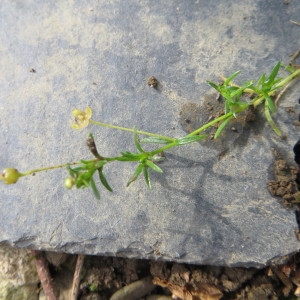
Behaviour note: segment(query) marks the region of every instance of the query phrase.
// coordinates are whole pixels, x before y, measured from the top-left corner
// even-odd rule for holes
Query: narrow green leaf
[[[278,136],[282,136],[281,132],[280,131],[273,120],[271,116],[270,110],[269,109],[269,105],[268,107],[267,102],[265,102],[265,110],[264,110],[266,118],[268,122],[274,131]]]
[[[268,82],[272,82],[270,83],[274,82],[274,80],[276,77],[279,71],[281,64],[280,60],[273,68],[268,79]]]
[[[283,79],[282,78],[278,78],[273,81],[271,87],[270,85],[270,90],[268,91],[273,91],[279,88],[276,86],[278,82],[279,82]]]
[[[122,162],[131,161],[138,161],[139,159],[140,158],[135,158],[137,159],[130,157],[132,158],[128,157],[124,157],[123,156],[119,157],[115,157],[114,160],[119,161],[124,161]]]
[[[230,104],[234,102],[231,100],[230,101],[226,100],[225,105],[225,114],[229,113],[230,111]]]
[[[85,187],[83,188],[86,188],[90,186],[90,184],[87,180],[83,178],[82,181],[82,185],[80,185]]]
[[[187,136],[180,138],[177,139],[177,145],[183,145],[191,143],[196,142],[207,137],[207,135],[197,135],[193,136]]]
[[[79,171],[84,171],[88,169],[86,165],[82,166],[81,166],[73,168],[72,170],[77,173]]]
[[[144,166],[143,164],[139,164],[134,173],[130,178],[129,181],[128,181],[126,186],[128,187],[132,182],[136,180],[143,170]]]
[[[81,163],[87,165],[85,164],[90,164],[90,161],[84,160],[80,160]]]
[[[266,100],[266,102],[265,102],[271,112],[274,113],[276,110],[276,108],[273,101],[270,96],[266,93],[263,93],[264,96]]]
[[[237,71],[231,75],[224,81],[224,85],[228,85],[235,77],[239,75],[241,71]]]
[[[231,97],[237,96],[235,97],[238,98],[243,94],[243,93],[245,89],[249,88],[253,85],[253,81],[248,81],[250,82],[247,82],[241,87],[234,91],[231,95]]]
[[[96,198],[99,200],[100,200],[100,195],[99,191],[96,186],[94,181],[92,177],[90,181],[90,185]]]
[[[79,171],[84,171],[88,172],[93,169],[95,169],[94,164],[95,163],[91,163],[91,164],[82,165],[76,168],[74,168],[74,170]]]
[[[140,142],[145,143],[153,143],[164,144],[168,144],[172,142],[169,140],[163,139],[165,138],[153,137],[147,137],[149,138],[145,138],[140,141]]]
[[[137,154],[133,153],[127,151],[125,152],[121,152],[122,155],[127,157],[131,157],[136,155]]]
[[[257,87],[259,90],[262,86],[263,88],[263,85],[265,81],[265,73],[263,74],[262,75],[259,79],[257,83]]]
[[[217,139],[220,135],[221,133],[227,125],[232,118],[232,116],[229,117],[222,122],[218,128],[214,136],[214,139]]]
[[[139,154],[133,153],[126,151],[128,152],[121,152],[121,155],[124,157],[132,159],[139,159],[140,155]]]
[[[148,166],[144,166],[143,171],[144,177],[147,184],[149,188],[150,190],[151,188],[151,183],[149,174],[148,170]]]
[[[163,173],[163,170],[151,161],[150,160],[146,160],[145,162],[147,166],[154,170],[155,171],[161,173]]]
[[[99,178],[102,184],[108,191],[113,192],[112,188],[110,186],[107,181],[106,177],[105,176],[102,169],[98,169]]]
[[[135,145],[138,150],[139,151],[143,153],[145,152],[142,148],[140,144],[136,128],[134,128],[134,139]]]
[[[67,165],[66,169],[67,167],[67,170],[72,177],[76,177],[77,175],[76,171],[69,166],[71,165]]]
[[[207,81],[208,84],[219,92],[221,93],[221,87],[218,85],[210,81]]]
[[[102,161],[97,161],[94,166],[95,166],[96,169],[98,169],[104,166],[107,162],[106,160],[100,160]]]

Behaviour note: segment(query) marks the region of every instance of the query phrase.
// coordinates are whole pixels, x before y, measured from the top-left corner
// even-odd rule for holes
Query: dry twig
[[[77,300],[78,298],[79,291],[80,275],[81,271],[83,266],[84,260],[85,255],[81,254],[80,253],[77,257],[76,267],[75,268],[73,281],[71,293],[71,300]]]
[[[48,263],[42,251],[32,250],[31,251],[31,252],[35,258],[36,263],[36,267],[40,281],[46,297],[49,300],[56,300],[58,299],[53,282],[53,281],[50,274],[48,266]]]

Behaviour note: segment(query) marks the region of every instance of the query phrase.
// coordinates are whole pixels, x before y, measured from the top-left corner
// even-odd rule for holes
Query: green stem
[[[172,142],[164,146],[152,151],[148,152],[141,153],[141,156],[131,160],[132,162],[141,160],[141,159],[150,157],[160,153],[176,146],[178,146],[177,142],[174,138],[175,141]],[[122,158],[122,156],[118,156],[116,157],[107,157],[104,159],[108,162],[115,161],[120,161],[117,159]],[[125,162],[129,162],[127,161],[122,161]]]
[[[73,162],[65,164],[61,164],[59,165],[47,167],[31,170],[21,173],[21,176],[25,176],[30,175],[39,172],[41,172],[56,169],[64,168],[70,165],[74,165],[81,164],[81,161],[77,161],[79,162]],[[97,161],[95,160],[90,160],[93,161]]]
[[[232,116],[234,114],[231,112],[229,113],[228,113],[217,118],[197,129],[191,133],[186,136],[194,136],[198,134],[206,129],[219,122]],[[242,110],[244,110],[248,107],[246,107]]]
[[[96,125],[109,128],[116,129],[124,131],[134,132],[134,129],[118,126],[105,123],[95,121],[91,120],[89,120],[90,123]],[[149,136],[165,139],[166,140],[172,142],[174,141],[174,138],[169,137],[152,133],[138,130],[136,130],[137,133]]]
[[[300,69],[297,69],[297,70],[285,78],[276,85],[276,89],[280,88],[284,86],[289,82],[295,78],[296,77],[300,75]]]
[[[265,99],[265,96],[262,96],[254,98],[251,102],[251,105],[252,103],[254,107],[256,107],[262,103]],[[271,96],[273,96],[271,95],[275,92],[273,91],[271,92],[269,92],[268,95]]]
[[[167,144],[167,145],[157,149],[148,153],[150,154],[148,155],[152,156],[156,154],[162,153],[162,152],[174,147],[177,146],[177,142],[173,142],[169,144]]]

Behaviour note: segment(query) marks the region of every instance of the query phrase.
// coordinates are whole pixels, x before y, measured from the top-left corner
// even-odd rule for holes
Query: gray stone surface
[[[300,28],[288,20],[299,21],[300,2],[291,0],[289,6],[280,1],[253,0],[207,1],[150,1],[144,0],[112,1],[20,1],[2,0],[0,4],[1,31],[0,36],[0,89],[1,167],[17,167],[20,171],[92,157],[84,145],[88,132],[93,131],[100,151],[104,156],[113,156],[124,150],[134,150],[132,134],[93,127],[80,131],[70,129],[71,109],[91,106],[96,120],[173,136],[181,136],[185,133],[180,123],[180,113],[187,103],[202,104],[205,95],[212,92],[204,80],[217,80],[219,74],[227,75],[239,69],[243,71],[240,79],[256,78],[263,72],[267,72],[279,60],[288,61],[289,56],[299,48]],[[98,254],[145,258],[153,258],[200,264],[254,266],[265,265],[275,258],[298,250],[299,245],[294,232],[297,227],[294,212],[286,210],[266,189],[267,180],[272,178],[271,168],[274,159],[270,150],[274,145],[292,162],[292,146],[299,137],[299,129],[292,124],[293,118],[284,108],[298,106],[299,86],[295,85],[282,102],[275,120],[288,138],[282,141],[262,121],[257,128],[241,130],[227,146],[230,151],[218,159],[221,146],[198,143],[169,151],[165,162],[161,164],[165,174],[152,174],[153,190],[149,190],[141,179],[127,189],[125,185],[135,166],[114,163],[105,171],[115,192],[102,191],[101,201],[96,200],[89,190],[65,190],[62,185],[67,171],[59,170],[21,179],[15,186],[0,185],[0,241],[20,247],[29,247],[74,253]],[[148,87],[147,78],[153,75],[161,82],[158,90]]]

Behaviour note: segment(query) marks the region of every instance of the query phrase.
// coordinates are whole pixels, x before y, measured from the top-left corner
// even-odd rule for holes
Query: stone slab
[[[89,131],[93,131],[100,153],[105,156],[113,156],[124,150],[134,150],[132,134],[102,128],[90,127],[79,132],[70,129],[71,109],[91,106],[96,120],[177,137],[185,135],[182,119],[187,104],[201,105],[212,91],[204,80],[217,80],[220,74],[228,75],[237,70],[243,70],[239,80],[253,79],[268,71],[279,60],[286,62],[299,46],[300,28],[288,20],[299,21],[300,2],[292,1],[287,5],[282,1],[261,0],[163,1],[132,0],[88,1],[82,0],[54,1],[20,1],[2,0],[0,4],[1,29],[0,34],[0,89],[1,167],[17,167],[20,171],[92,157],[84,144]],[[298,226],[293,211],[284,209],[276,198],[271,197],[266,188],[267,181],[273,176],[271,171],[274,160],[270,147],[277,147],[292,164],[293,158],[292,147],[299,137],[299,127],[293,126],[293,118],[286,110],[287,106],[298,110],[299,86],[294,86],[282,102],[275,118],[287,138],[281,141],[263,121],[252,129],[242,129],[224,145],[230,150],[221,156],[222,144],[197,143],[169,151],[165,162],[160,165],[164,170],[164,174],[152,174],[153,190],[149,190],[141,179],[128,188],[124,186],[136,166],[116,163],[107,168],[106,173],[114,192],[101,191],[103,197],[98,202],[89,190],[65,190],[62,184],[67,174],[65,170],[57,170],[22,179],[17,185],[0,186],[0,241],[16,246],[65,252],[161,259],[188,263],[235,266],[264,266],[276,258],[298,250],[299,246],[295,233]],[[158,89],[150,88],[146,82],[151,75],[160,80]]]

